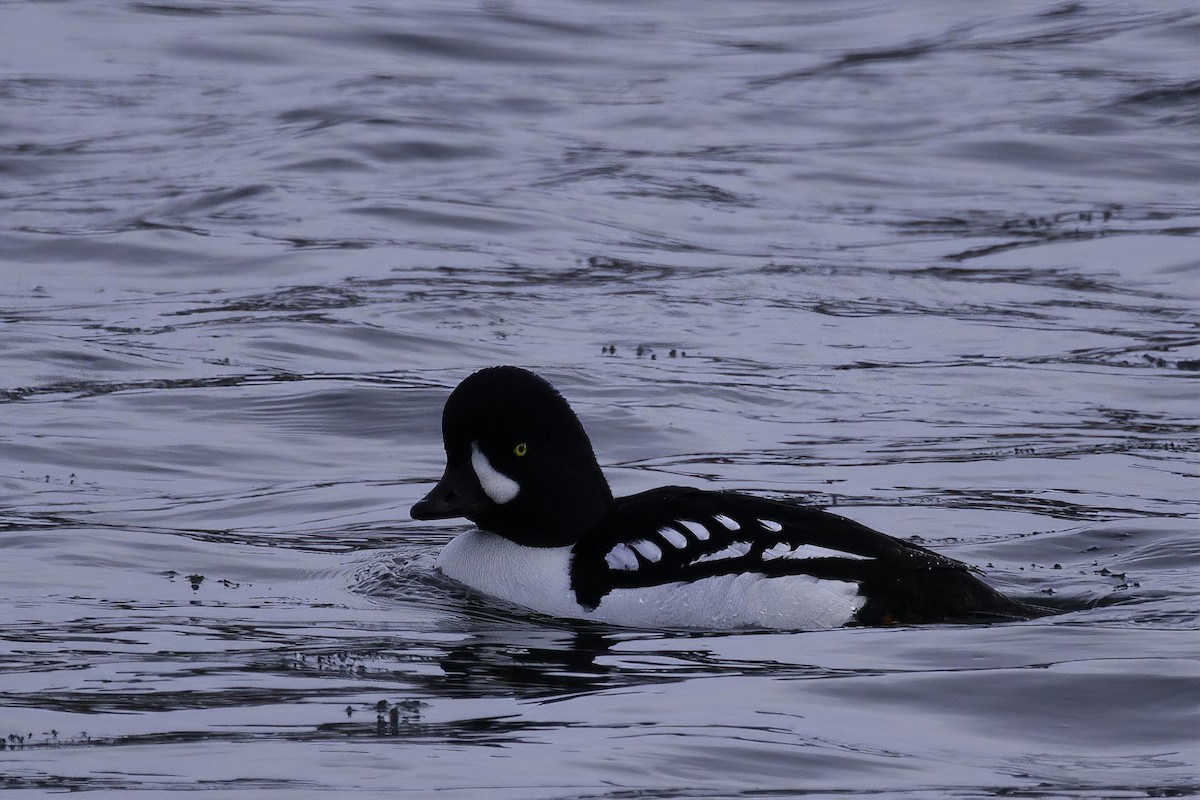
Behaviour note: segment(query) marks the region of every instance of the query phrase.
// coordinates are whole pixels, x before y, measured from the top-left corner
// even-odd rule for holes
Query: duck
[[[492,366],[470,374],[449,395],[440,421],[447,466],[435,487],[410,508],[414,521],[466,518],[476,526],[450,539],[437,557],[436,568],[448,578],[479,593],[543,615],[633,628],[728,630],[745,629],[810,630],[857,626],[899,626],[938,623],[985,623],[1038,617],[1039,609],[1006,596],[984,582],[972,566],[819,508],[727,490],[668,486],[614,498],[587,433],[566,399],[545,378],[518,366]]]

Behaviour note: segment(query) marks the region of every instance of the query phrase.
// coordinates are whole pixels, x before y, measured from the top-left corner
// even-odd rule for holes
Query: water
[[[1199,12],[1192,3],[521,3],[75,2],[0,5],[0,737],[0,784],[17,798],[61,790],[222,790],[245,798],[340,793],[516,797],[995,796],[1200,796],[1200,600],[1196,478],[1200,473],[1200,153]],[[994,586],[1063,612],[1031,623],[975,627],[688,635],[576,625],[532,616],[467,595],[431,572],[435,552],[462,526],[415,524],[406,511],[441,472],[439,411],[449,390],[475,367],[516,362],[546,374],[577,407],[618,494],[670,483],[731,488],[837,506],[839,513],[984,567]]]

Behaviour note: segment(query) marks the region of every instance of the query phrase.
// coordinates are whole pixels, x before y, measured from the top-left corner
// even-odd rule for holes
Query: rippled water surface
[[[1200,792],[1200,525],[1200,10],[1191,2],[312,3],[75,1],[0,5],[0,788],[32,796],[51,790],[224,790],[243,797],[347,793],[528,798],[1197,796]],[[448,391],[472,369],[516,363],[545,373],[577,407],[618,494],[670,483],[730,488],[814,503],[983,567],[995,586],[1062,613],[1011,625],[699,635],[583,626],[534,617],[466,594],[432,572],[436,551],[463,525],[413,523],[406,510],[442,471],[439,413]]]

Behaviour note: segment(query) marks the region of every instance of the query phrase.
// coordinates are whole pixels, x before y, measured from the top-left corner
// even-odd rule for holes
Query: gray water
[[[343,794],[521,798],[875,797],[1167,797],[1200,795],[1200,548],[1197,519],[1200,429],[1200,10],[1194,2],[609,2],[73,2],[0,4],[0,729],[0,786],[16,797],[71,790],[113,790],[143,798],[183,788],[261,798]],[[435,553],[463,524],[414,524],[406,510],[442,471],[439,413],[448,391],[472,369],[514,363],[546,374],[576,407],[618,494],[670,483],[736,489],[818,505],[980,566],[996,587],[1061,613],[1007,625],[698,635],[577,625],[530,615],[465,593],[432,572]]]

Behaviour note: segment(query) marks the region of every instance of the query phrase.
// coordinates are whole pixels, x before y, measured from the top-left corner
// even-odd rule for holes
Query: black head
[[[465,516],[480,527],[518,543],[533,546],[558,546],[571,544],[601,521],[613,503],[611,491],[598,465],[589,438],[567,402],[551,385],[533,373],[514,366],[487,367],[463,380],[450,396],[443,411],[442,430],[447,459],[445,474],[435,488],[411,509],[412,518],[425,520]]]

